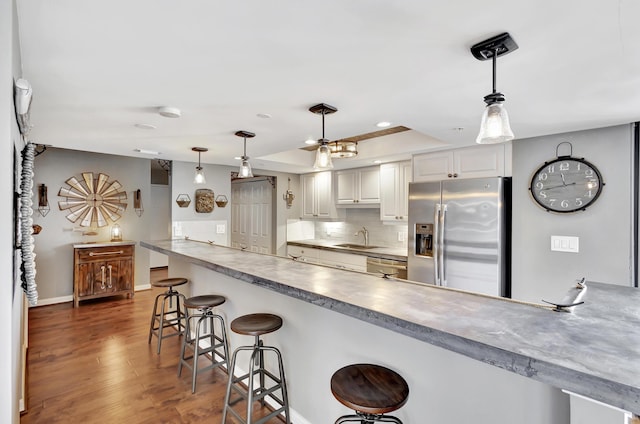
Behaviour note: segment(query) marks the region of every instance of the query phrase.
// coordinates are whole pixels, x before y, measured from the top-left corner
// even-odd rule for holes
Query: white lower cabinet
[[[342,269],[366,272],[367,266],[366,262],[367,256],[332,251],[323,249],[318,249],[293,245],[288,245],[287,250],[288,255],[295,257],[298,261],[310,263],[320,264]]]

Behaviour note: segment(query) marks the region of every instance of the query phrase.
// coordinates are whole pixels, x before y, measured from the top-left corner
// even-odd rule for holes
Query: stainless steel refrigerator
[[[511,182],[509,178],[498,177],[409,183],[409,195],[408,279],[415,281],[497,296],[511,297],[510,265],[511,245]]]

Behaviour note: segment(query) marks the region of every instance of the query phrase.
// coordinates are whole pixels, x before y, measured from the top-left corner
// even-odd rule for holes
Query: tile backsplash
[[[364,243],[364,236],[357,233],[365,226],[369,233],[369,245],[392,247],[405,247],[407,243],[407,223],[383,223],[380,219],[380,209],[346,209],[345,221],[315,221],[293,220],[288,224],[288,240],[313,239],[331,240],[340,243]]]

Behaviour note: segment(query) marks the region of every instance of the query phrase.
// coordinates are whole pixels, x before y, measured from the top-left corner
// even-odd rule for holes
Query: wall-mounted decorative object
[[[160,167],[170,175],[171,175],[172,163],[172,161],[170,160],[161,159],[157,159],[157,162]]]
[[[114,242],[118,241],[122,241],[122,231],[120,226],[116,223],[114,223],[111,228],[110,232],[111,236],[111,241]]]
[[[283,198],[286,202],[286,207],[289,208],[292,206],[295,196],[290,188],[290,183],[291,179],[289,177],[288,179],[288,187],[287,191],[283,194]]]
[[[58,203],[60,210],[68,210],[69,214],[65,217],[72,222],[80,221],[80,226],[87,227],[96,224],[99,228],[108,225],[107,218],[114,222],[118,220],[127,206],[126,202],[127,196],[126,192],[120,191],[122,186],[117,180],[109,183],[109,176],[100,172],[95,179],[93,172],[84,172],[80,181],[73,176],[66,181],[70,188],[62,187],[57,195],[67,199]]]
[[[42,231],[42,227],[39,225],[36,224],[32,226],[33,230],[33,235],[37,235],[38,234]]]
[[[34,169],[35,147],[35,143],[27,143],[22,152],[22,166],[20,180],[20,187],[19,208],[16,214],[19,224],[19,235],[20,239],[16,241],[19,245],[21,251],[22,261],[22,287],[31,306],[36,306],[38,298],[37,285],[35,281],[36,269],[34,247],[34,239],[32,235],[34,230],[32,216],[33,211],[32,206],[32,194]]]
[[[38,195],[39,199],[38,204],[38,212],[44,217],[50,212],[50,208],[47,196],[47,192],[48,190],[46,184],[40,184],[38,190]]]
[[[195,194],[196,200],[195,209],[197,213],[209,213],[213,211],[214,205],[214,192],[209,189],[197,189]]]
[[[216,205],[219,207],[223,208],[227,205],[228,201],[228,197],[227,199],[226,195],[218,195],[215,200]]]
[[[141,190],[139,189],[133,192],[134,196],[134,210],[137,215],[137,216],[141,217],[144,211],[141,195]]]
[[[176,203],[177,203],[179,207],[184,208],[189,206],[191,202],[191,200],[188,194],[179,194],[176,199]]]
[[[533,199],[548,212],[569,213],[580,211],[585,211],[587,207],[594,203],[599,197],[605,184],[601,174],[597,167],[583,158],[572,157],[573,145],[568,142],[561,142],[556,148],[556,158],[544,162],[533,174],[529,189]],[[565,144],[569,149],[569,155],[559,155],[559,147]]]

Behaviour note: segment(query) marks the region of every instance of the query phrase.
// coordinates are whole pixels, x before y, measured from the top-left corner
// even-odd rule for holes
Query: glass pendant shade
[[[481,144],[493,144],[506,142],[514,139],[514,135],[510,126],[508,114],[502,103],[495,103],[487,105],[485,109],[482,118],[480,131],[475,142]]]
[[[332,169],[333,165],[331,157],[331,150],[327,144],[321,144],[321,146],[317,149],[316,154],[315,162],[313,166],[314,169]]]
[[[250,164],[248,160],[249,158],[243,155],[241,165],[238,173],[238,177],[241,178],[252,178],[253,176],[252,169]]]
[[[206,182],[205,174],[204,173],[202,169],[202,167],[197,167],[196,170],[193,183],[196,184],[205,184]]]

